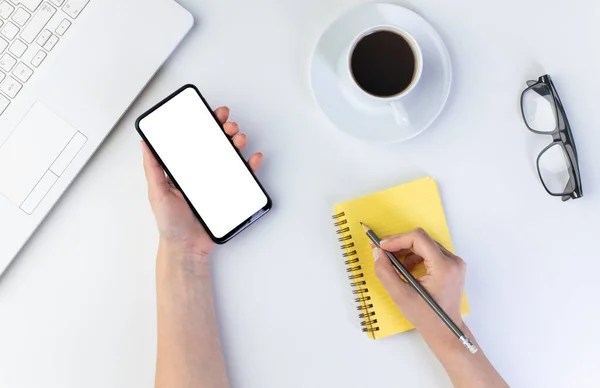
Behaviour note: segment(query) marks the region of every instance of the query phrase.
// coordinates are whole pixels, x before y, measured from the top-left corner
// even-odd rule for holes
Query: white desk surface
[[[146,193],[134,118],[183,83],[196,83],[215,107],[226,103],[250,138],[250,151],[263,150],[267,158],[260,177],[274,198],[274,212],[214,254],[214,286],[225,355],[233,387],[449,387],[451,382],[417,333],[413,332],[374,342],[361,333],[330,216],[333,204],[427,175],[438,179],[457,252],[468,261],[467,290],[473,312],[466,320],[493,363],[513,387],[592,387],[600,382],[600,333],[598,327],[600,199],[600,138],[598,101],[600,58],[600,4],[590,0],[573,2],[517,0],[492,3],[472,0],[399,2],[425,16],[443,36],[454,62],[454,85],[447,107],[433,127],[409,143],[387,146],[370,146],[345,136],[330,124],[313,101],[308,82],[308,63],[314,44],[329,23],[360,0],[251,1],[219,0],[180,0],[197,17],[197,26],[136,102],[0,282],[0,387],[149,387],[153,385],[156,338],[154,260],[157,236]],[[519,96],[527,81],[547,72],[553,76],[572,125],[579,152],[585,198],[565,203],[544,193],[533,164],[542,143],[526,130],[520,116]]]

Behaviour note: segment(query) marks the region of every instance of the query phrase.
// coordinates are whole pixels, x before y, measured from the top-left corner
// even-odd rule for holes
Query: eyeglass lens
[[[538,162],[538,167],[541,179],[549,192],[556,195],[560,195],[572,192],[572,189],[570,183],[570,164],[569,159],[563,147],[559,144],[554,144],[540,155]]]
[[[552,132],[557,128],[555,108],[553,98],[549,88],[546,84],[541,83],[533,86],[524,93],[522,101],[522,108],[526,124],[532,130],[540,132]]]

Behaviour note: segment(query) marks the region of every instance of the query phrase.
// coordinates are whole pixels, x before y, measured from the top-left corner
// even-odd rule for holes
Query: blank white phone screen
[[[195,90],[188,87],[179,94],[140,121],[139,127],[200,216],[216,238],[222,238],[267,205],[268,199],[251,174]]]

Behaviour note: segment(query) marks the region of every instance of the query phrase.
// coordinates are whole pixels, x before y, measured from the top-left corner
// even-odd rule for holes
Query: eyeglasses
[[[537,168],[540,179],[545,189],[550,195],[562,197],[563,201],[579,198],[583,196],[576,146],[564,109],[550,75],[544,75],[537,81],[527,81],[528,88],[521,95],[521,108],[524,121],[528,129],[535,134],[552,136],[552,143],[542,150],[537,159]]]

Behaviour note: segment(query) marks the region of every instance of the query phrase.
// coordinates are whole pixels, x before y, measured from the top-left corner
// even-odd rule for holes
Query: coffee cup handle
[[[396,122],[400,126],[410,126],[410,121],[407,113],[402,103],[398,101],[396,101],[389,104],[393,116]]]

